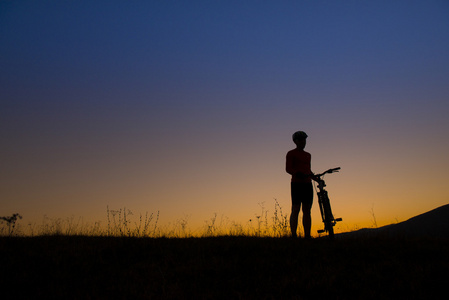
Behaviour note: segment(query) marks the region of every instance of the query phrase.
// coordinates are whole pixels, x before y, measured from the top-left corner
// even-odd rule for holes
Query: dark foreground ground
[[[218,299],[444,299],[449,285],[449,239],[396,239],[375,237],[338,239],[334,241],[319,239],[307,241],[284,238],[260,238],[236,237],[171,239],[87,237],[52,236],[27,238],[0,238],[0,281],[2,298],[29,299]]]

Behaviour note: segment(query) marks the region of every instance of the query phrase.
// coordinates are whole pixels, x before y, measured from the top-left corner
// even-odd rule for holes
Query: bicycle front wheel
[[[334,229],[331,223],[328,229],[328,232],[329,238],[333,239],[334,237]]]

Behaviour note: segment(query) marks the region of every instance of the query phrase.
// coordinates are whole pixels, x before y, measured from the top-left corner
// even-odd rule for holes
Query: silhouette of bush
[[[0,217],[0,221],[1,223],[5,222],[8,228],[8,235],[13,235],[16,225],[16,223],[18,219],[22,219],[22,217],[20,214],[16,213],[11,216],[7,217]]]

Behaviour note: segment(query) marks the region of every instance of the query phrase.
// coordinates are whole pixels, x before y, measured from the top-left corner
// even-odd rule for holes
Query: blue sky
[[[289,179],[284,170],[285,153],[294,146],[289,138],[295,130],[305,130],[310,136],[308,146],[316,173],[339,164],[343,171],[333,177],[336,208],[349,217],[348,224],[363,224],[373,204],[384,223],[406,218],[448,202],[448,193],[438,189],[446,180],[449,123],[446,118],[449,106],[449,3],[445,1],[162,1],[3,1],[0,5],[0,135],[2,154],[1,210],[4,215],[18,211],[34,221],[46,213],[55,217],[76,214],[94,219],[104,217],[106,205],[129,208],[138,211],[161,211],[167,221],[188,215],[192,224],[202,222],[215,212],[237,220],[250,219],[263,201],[268,207],[276,197],[285,209],[289,209]]]

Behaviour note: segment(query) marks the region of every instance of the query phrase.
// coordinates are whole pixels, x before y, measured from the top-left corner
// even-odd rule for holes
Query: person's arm
[[[309,166],[310,174],[308,176],[313,180],[317,182],[319,181],[319,177],[318,179],[312,171],[311,168],[311,156],[310,154],[309,161]]]
[[[310,172],[309,177],[313,180],[317,182],[318,182],[319,178],[318,180],[317,178],[314,174],[311,169],[311,156],[310,154],[309,161],[309,168]]]
[[[293,164],[293,159],[290,153],[287,153],[286,160],[286,172],[291,175],[294,176],[296,172],[294,169]]]

